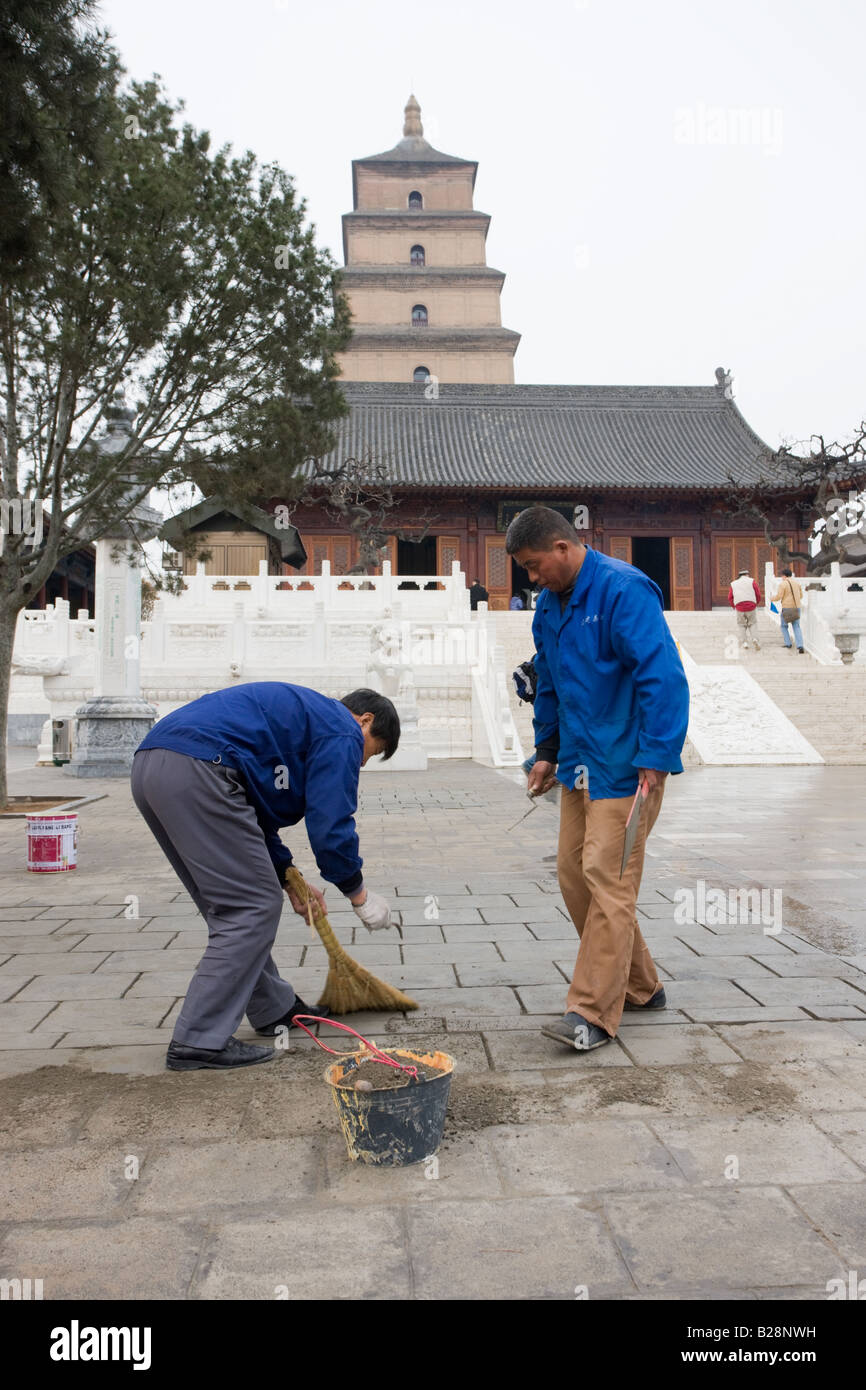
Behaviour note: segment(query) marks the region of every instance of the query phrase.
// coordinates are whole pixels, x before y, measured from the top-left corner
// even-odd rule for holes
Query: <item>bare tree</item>
[[[849,574],[866,574],[866,500],[866,421],[862,421],[848,442],[826,442],[823,435],[813,435],[809,441],[794,446],[784,445],[764,457],[759,478],[746,484],[729,474],[732,491],[727,499],[733,513],[761,526],[767,541],[777,549],[782,566],[794,560],[804,561],[808,575],[826,574],[834,561],[847,565]],[[803,530],[809,531],[809,543],[804,550],[792,547],[777,517],[786,511],[797,513]]]
[[[320,459],[314,460],[312,470],[304,479],[301,489],[288,505],[290,515],[300,504],[318,508],[358,540],[359,559],[347,573],[367,573],[381,565],[383,551],[391,537],[416,544],[424,540],[438,517],[428,512],[403,519],[400,525],[396,525],[392,513],[401,500],[394,493],[395,483],[387,464],[375,460],[370,453],[359,458],[350,457],[334,468],[324,468]]]

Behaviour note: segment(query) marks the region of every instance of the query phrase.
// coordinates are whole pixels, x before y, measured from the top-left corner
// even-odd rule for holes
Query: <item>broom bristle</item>
[[[318,901],[312,899],[313,921],[328,954],[329,966],[327,982],[317,1004],[330,1008],[335,1014],[345,1014],[358,1011],[410,1011],[418,1008],[417,1003],[398,989],[380,980],[352,959],[339,942],[327,917]],[[286,872],[286,881],[301,899],[309,900],[306,882],[298,870],[290,867]]]

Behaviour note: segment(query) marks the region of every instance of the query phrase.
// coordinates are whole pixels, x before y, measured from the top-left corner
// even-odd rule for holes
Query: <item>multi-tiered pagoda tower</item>
[[[405,106],[404,138],[390,151],[353,161],[353,211],[343,216],[344,284],[354,316],[354,337],[340,359],[345,381],[400,382],[424,381],[429,375],[444,383],[514,383],[513,358],[521,335],[502,327],[499,302],[505,274],[486,265],[486,237],[491,217],[472,207],[477,163],[439,152],[424,139],[419,104],[413,95]]]

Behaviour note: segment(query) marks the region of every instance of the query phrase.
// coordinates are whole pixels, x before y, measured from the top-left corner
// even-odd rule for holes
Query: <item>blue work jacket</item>
[[[362,862],[354,819],[364,744],[362,729],[349,710],[338,701],[305,687],[279,682],[253,682],[207,694],[166,715],[150,730],[137,751],[160,747],[237,769],[242,775],[280,882],[293,859],[277,830],[304,820],[319,871],[343,893],[355,893],[362,883]]]
[[[688,685],[678,650],[664,617],[661,590],[647,575],[630,565],[588,548],[569,602],[560,614],[559,595],[545,589],[538,598],[532,630],[536,648],[537,691],[534,707],[536,747],[559,748],[557,778],[566,788],[586,787],[592,800],[627,796],[637,791],[639,767],[674,773],[682,772],[681,753],[687,733],[689,705]]]

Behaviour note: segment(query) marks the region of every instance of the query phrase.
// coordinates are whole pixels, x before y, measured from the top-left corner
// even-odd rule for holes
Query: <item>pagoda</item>
[[[501,326],[500,297],[505,275],[486,264],[486,239],[491,217],[472,207],[477,162],[442,153],[424,140],[419,103],[410,95],[404,114],[403,138],[392,150],[353,161],[353,210],[343,216],[344,261],[343,284],[353,313],[354,336],[340,358],[343,380],[358,382],[419,382],[513,384],[513,358],[521,336]]]

